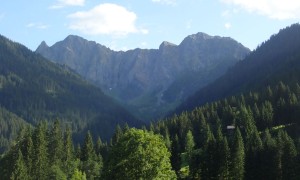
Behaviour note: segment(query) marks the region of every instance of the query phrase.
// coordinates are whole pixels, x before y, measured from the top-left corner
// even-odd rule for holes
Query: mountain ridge
[[[67,66],[56,64],[33,52],[21,44],[11,41],[4,36],[0,36],[0,60],[1,64],[0,69],[0,107],[14,114],[33,126],[44,120],[51,121],[58,119],[64,122],[63,124],[69,124],[76,134],[85,133],[89,128],[95,137],[99,135],[105,140],[109,139],[113,133],[114,129],[117,124],[123,125],[127,122],[129,126],[140,126],[144,124],[123,108],[110,97],[106,96],[100,89],[81,77]]]
[[[160,44],[159,49],[142,49],[138,48],[126,51],[114,51],[104,46],[93,41],[89,41],[74,35],[70,35],[62,41],[57,42],[52,47],[40,46],[37,48],[36,52],[57,63],[68,65],[70,67],[90,81],[96,84],[107,94],[115,98],[132,112],[142,119],[151,120],[164,116],[164,114],[172,109],[197,89],[205,85],[221,75],[231,66],[245,57],[250,51],[250,50],[231,38],[223,38],[219,36],[210,36],[204,33],[198,33],[187,37],[178,45],[165,41]]]
[[[183,111],[190,110],[203,104],[240,93],[251,90],[256,90],[265,84],[272,85],[272,83],[278,83],[278,81],[282,81],[288,84],[289,81],[295,81],[297,75],[296,70],[298,69],[300,61],[298,61],[300,54],[296,52],[300,49],[300,24],[294,24],[281,30],[276,34],[272,35],[269,40],[265,41],[260,45],[242,61],[239,62],[228,70],[227,73],[220,77],[215,81],[203,88],[198,90],[195,94],[191,96],[176,109],[175,112],[179,113]]]

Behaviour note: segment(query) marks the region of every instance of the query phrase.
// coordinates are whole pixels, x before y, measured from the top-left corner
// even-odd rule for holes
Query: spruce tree
[[[69,178],[72,176],[77,164],[75,160],[74,151],[74,146],[72,140],[72,133],[70,128],[68,127],[67,127],[65,132],[64,139],[64,144],[63,161],[63,169],[68,178]]]
[[[232,151],[231,170],[230,175],[232,179],[241,180],[245,179],[244,178],[245,169],[244,168],[245,160],[245,156],[243,139],[241,135],[241,133],[238,127],[237,127],[235,132],[233,141],[232,150]]]
[[[46,128],[48,126],[44,123],[40,123],[36,128],[33,135],[34,152],[33,159],[33,168],[32,166],[33,175],[34,179],[38,179],[42,180],[47,179],[49,167],[48,155],[47,150]]]
[[[228,145],[227,138],[223,136],[221,129],[221,126],[219,126],[217,131],[216,138],[216,151],[215,156],[216,162],[215,160],[216,177],[219,179],[229,179],[229,170],[230,154],[230,150]]]
[[[116,126],[115,132],[112,138],[112,144],[116,144],[119,140],[123,133],[122,129],[119,124]]]
[[[259,179],[262,175],[264,172],[263,173],[263,168],[261,162],[263,146],[262,141],[256,128],[251,132],[251,134],[247,141],[246,142],[246,155],[245,168],[246,176],[245,174],[246,179]]]
[[[263,135],[263,148],[261,161],[261,165],[263,169],[262,171],[261,178],[264,179],[276,179],[281,178],[281,168],[280,151],[278,151],[277,143],[276,142],[274,138],[273,139],[268,129],[266,129]]]
[[[17,153],[15,163],[14,161],[14,166],[12,174],[10,178],[12,180],[26,180],[30,179],[30,175],[29,177],[28,173],[21,150],[19,149]]]
[[[201,177],[204,179],[212,179],[216,178],[217,175],[215,167],[216,159],[216,140],[213,134],[210,129],[210,127],[208,124],[206,129],[207,129],[206,133],[207,133],[205,137],[207,138],[204,145],[203,150],[203,159],[201,165]]]
[[[87,177],[87,179],[91,179],[100,178],[102,167],[102,159],[101,155],[99,156],[96,155],[93,143],[93,140],[90,132],[88,130],[88,132],[85,139],[81,153],[82,169],[85,173]]]
[[[185,151],[187,154],[187,161],[189,162],[191,158],[191,156],[195,146],[194,138],[192,132],[189,130],[186,135],[185,142]]]
[[[177,173],[179,172],[181,165],[180,147],[179,139],[177,135],[178,134],[176,134],[172,141],[171,150],[171,157],[170,157],[172,168]]]
[[[279,149],[281,152],[282,173],[282,179],[296,179],[296,161],[297,151],[294,143],[290,136],[285,132],[284,131],[280,131],[278,134],[278,141]]]
[[[62,162],[64,152],[63,145],[63,138],[61,129],[60,124],[58,120],[56,120],[53,125],[52,129],[50,130],[49,137],[49,145],[48,143],[49,149],[49,155],[51,158],[51,162],[50,160],[51,165],[57,165],[58,167],[62,167]]]

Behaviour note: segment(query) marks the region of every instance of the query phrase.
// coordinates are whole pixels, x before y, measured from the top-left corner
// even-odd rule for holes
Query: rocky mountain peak
[[[167,41],[164,41],[160,44],[159,49],[161,49],[165,47],[173,47],[178,45],[171,43]]]
[[[40,45],[38,46],[37,51],[43,51],[49,48],[49,47],[45,41],[42,41]]]

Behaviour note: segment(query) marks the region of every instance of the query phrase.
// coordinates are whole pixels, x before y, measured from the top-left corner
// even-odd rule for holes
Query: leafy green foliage
[[[169,160],[170,154],[162,138],[157,135],[141,130],[131,129],[126,131],[119,141],[112,148],[110,158],[108,164],[107,179],[175,179],[176,175],[171,169],[170,158]]]

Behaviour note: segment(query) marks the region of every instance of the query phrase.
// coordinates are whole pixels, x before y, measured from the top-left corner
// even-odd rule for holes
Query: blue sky
[[[294,23],[298,23],[300,18],[300,2],[295,0],[122,0],[105,1],[97,0],[20,0],[16,1],[5,1],[1,3],[0,10],[0,34],[23,44],[34,51],[44,39],[48,45],[52,45],[56,42],[62,40],[67,36],[71,34],[81,36],[86,39],[95,41],[112,49],[117,50],[125,50],[137,48],[152,48],[157,49],[162,41],[167,41],[178,44],[187,36],[199,32],[204,32],[210,35],[217,35],[231,37],[240,42],[247,47],[254,49],[262,42],[268,39],[271,35],[276,33],[281,29]]]

